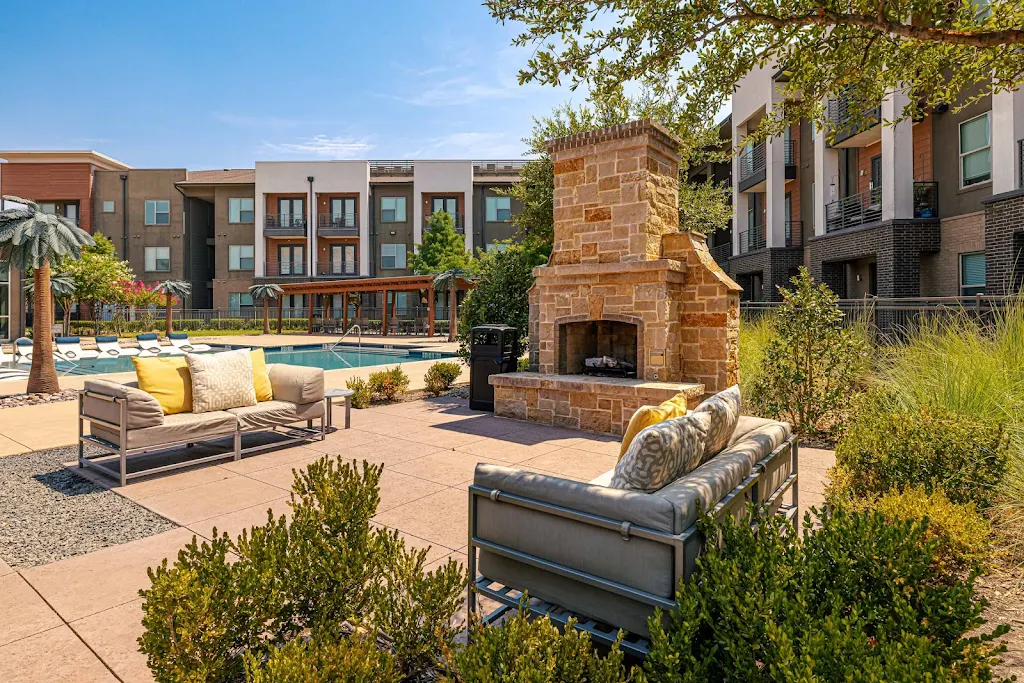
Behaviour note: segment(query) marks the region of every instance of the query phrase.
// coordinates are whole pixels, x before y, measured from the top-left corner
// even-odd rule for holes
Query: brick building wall
[[[729,262],[729,272],[735,281],[743,288],[744,292],[741,298],[748,301],[752,295],[752,275],[760,274],[762,278],[762,301],[781,301],[782,298],[778,291],[778,286],[788,286],[790,278],[804,261],[804,252],[801,247],[794,248],[784,248],[766,249],[732,258]]]
[[[961,254],[985,250],[985,212],[976,212],[960,216],[942,219],[940,223],[941,247],[937,253],[923,255],[921,266],[921,297],[960,296],[959,277],[959,262]]]
[[[984,202],[985,212],[986,292],[993,295],[1011,294],[1020,290],[1024,284],[1024,264],[1024,189],[992,196]]]

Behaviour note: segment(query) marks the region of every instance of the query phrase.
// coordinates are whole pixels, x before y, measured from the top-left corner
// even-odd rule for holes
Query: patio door
[[[882,159],[881,155],[876,155],[870,159],[870,189],[875,190],[880,190],[882,182]]]
[[[301,245],[281,245],[279,248],[279,272],[281,276],[290,275],[303,275],[305,270],[304,265],[305,261],[304,254],[305,248]]]
[[[303,227],[305,224],[305,207],[304,198],[279,198],[278,203],[279,223],[281,227]]]
[[[454,218],[457,216],[458,202],[458,197],[433,197],[431,201],[431,214],[437,213],[442,211],[446,212]]]
[[[345,197],[341,198],[331,198],[331,225],[335,227],[355,227],[356,223],[356,201],[354,197]]]
[[[356,275],[356,257],[354,244],[335,244],[331,246],[331,275]]]

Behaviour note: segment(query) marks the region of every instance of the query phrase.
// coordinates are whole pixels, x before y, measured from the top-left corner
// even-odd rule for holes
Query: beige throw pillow
[[[251,356],[249,350],[238,350],[209,354],[185,354],[192,380],[192,412],[200,413],[254,405],[257,403],[254,382]]]
[[[651,492],[658,490],[693,470],[701,463],[704,450],[704,443],[711,425],[711,416],[707,413],[692,413],[685,416],[669,419],[644,429],[634,438],[625,454],[617,463],[610,484],[612,488]]]
[[[697,406],[693,413],[706,413],[711,415],[711,424],[706,441],[703,461],[709,460],[726,448],[739,420],[741,409],[741,398],[739,385],[735,385],[710,397]]]

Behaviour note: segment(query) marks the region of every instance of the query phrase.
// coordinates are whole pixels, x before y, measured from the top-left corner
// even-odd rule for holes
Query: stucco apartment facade
[[[1024,193],[1021,176],[1024,159],[1024,93],[978,93],[981,98],[959,112],[945,106],[920,118],[887,125],[907,103],[907,94],[897,92],[885,98],[871,114],[869,126],[847,126],[850,113],[843,98],[826,102],[826,114],[837,133],[832,141],[807,120],[788,127],[785,134],[756,145],[743,142],[760,121],[784,105],[780,84],[785,72],[765,67],[751,72],[742,80],[732,102],[733,144],[739,149],[733,161],[733,239],[725,267],[744,288],[744,300],[779,300],[778,285],[785,285],[801,264],[843,297],[937,297],[1011,293],[1021,288],[1019,260],[1024,244]]]

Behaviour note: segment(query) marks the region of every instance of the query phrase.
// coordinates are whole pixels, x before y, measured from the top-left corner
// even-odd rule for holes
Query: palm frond
[[[283,293],[283,289],[279,285],[272,283],[262,283],[250,286],[248,290],[250,295],[255,299],[266,299],[264,298],[277,299]]]
[[[20,270],[39,268],[57,258],[63,257],[80,258],[82,247],[93,244],[93,238],[68,218],[51,214],[42,213],[34,202],[11,196],[4,196],[7,200],[25,204],[27,208],[17,208],[0,211],[0,258]]]
[[[191,285],[189,282],[177,280],[166,280],[154,286],[154,290],[164,294],[181,299],[191,293]]]
[[[55,275],[50,278],[51,293],[58,299],[70,296],[74,293],[77,285],[76,281],[72,276],[66,275]],[[30,278],[25,280],[24,285],[24,289],[27,294],[34,294],[34,279]]]

